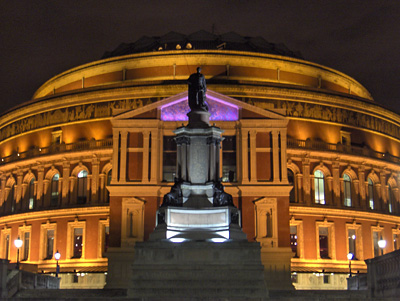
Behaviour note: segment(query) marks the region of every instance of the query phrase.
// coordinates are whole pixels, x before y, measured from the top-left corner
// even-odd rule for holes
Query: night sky
[[[218,34],[234,31],[244,36],[260,36],[273,43],[282,43],[294,51],[300,51],[305,59],[336,69],[353,77],[368,89],[377,103],[400,112],[398,102],[400,95],[400,1],[354,1],[350,0],[284,1],[217,0],[209,1],[152,0],[142,1],[91,1],[57,1],[23,0],[11,1],[1,0],[0,5],[0,114],[14,106],[29,100],[38,87],[53,76],[73,67],[100,59],[105,51],[114,49],[122,42],[134,42],[142,36],[161,36],[171,31],[189,34],[203,29]]]

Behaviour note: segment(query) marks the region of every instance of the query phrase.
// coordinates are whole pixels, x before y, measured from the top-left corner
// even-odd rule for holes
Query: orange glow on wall
[[[288,136],[297,139],[304,140],[308,139],[315,140],[321,140],[328,143],[338,143],[340,140],[340,133],[341,127],[333,125],[320,123],[318,124],[311,122],[302,121],[294,120],[290,120],[288,127]]]
[[[106,139],[107,137],[111,137],[112,135],[111,125],[109,121],[98,121],[96,122],[89,122],[82,124],[75,124],[62,127],[62,138],[63,142],[67,144],[76,142],[80,140],[89,140],[93,139],[98,140]]]

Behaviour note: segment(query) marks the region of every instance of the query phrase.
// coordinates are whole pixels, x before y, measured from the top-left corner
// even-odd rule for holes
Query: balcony
[[[42,148],[38,147],[33,147],[27,151],[23,152],[15,152],[11,155],[6,157],[1,158],[0,165],[2,165],[13,162],[26,159],[36,158],[44,156],[62,153],[74,152],[86,150],[95,150],[112,148],[113,142],[112,137],[107,139],[99,140],[91,140],[81,141],[73,143],[67,144],[63,143],[59,144],[53,144],[47,147]]]
[[[287,138],[287,147],[290,149],[300,149],[309,150],[324,151],[361,156],[383,160],[390,162],[396,163],[400,163],[400,158],[387,153],[378,152],[371,149],[366,146],[362,147],[351,145],[347,145],[327,143],[322,141],[302,140],[291,138]]]

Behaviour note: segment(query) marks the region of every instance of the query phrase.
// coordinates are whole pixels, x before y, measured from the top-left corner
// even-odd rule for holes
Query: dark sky
[[[0,114],[13,106],[29,100],[38,87],[53,76],[78,65],[100,59],[106,50],[113,50],[122,42],[134,42],[143,35],[160,36],[172,31],[189,34],[202,29],[211,31],[213,25],[217,34],[233,31],[245,36],[261,36],[272,43],[283,43],[292,51],[300,51],[305,59],[339,70],[355,78],[370,91],[376,102],[400,112],[398,104],[400,97],[400,1],[377,1],[327,0],[254,1],[216,0],[210,1],[150,0],[144,1],[59,0],[25,0],[11,1],[1,0],[0,5]]]

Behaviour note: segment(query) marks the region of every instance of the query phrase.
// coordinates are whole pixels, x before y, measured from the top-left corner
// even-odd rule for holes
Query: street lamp
[[[17,249],[17,258],[16,269],[19,269],[19,250],[22,246],[23,242],[20,238],[18,235],[18,237],[15,241],[14,239],[14,244]]]
[[[381,250],[381,255],[383,255],[383,250],[386,246],[386,240],[382,239],[378,241],[378,245]]]
[[[352,253],[348,253],[347,256],[347,257],[349,261],[349,277],[352,277],[351,266],[351,260],[352,260],[354,255]]]
[[[60,267],[58,262],[61,256],[61,255],[58,251],[57,249],[57,251],[54,255],[54,257],[56,260],[57,261],[56,266],[56,276],[57,278],[60,271]]]

